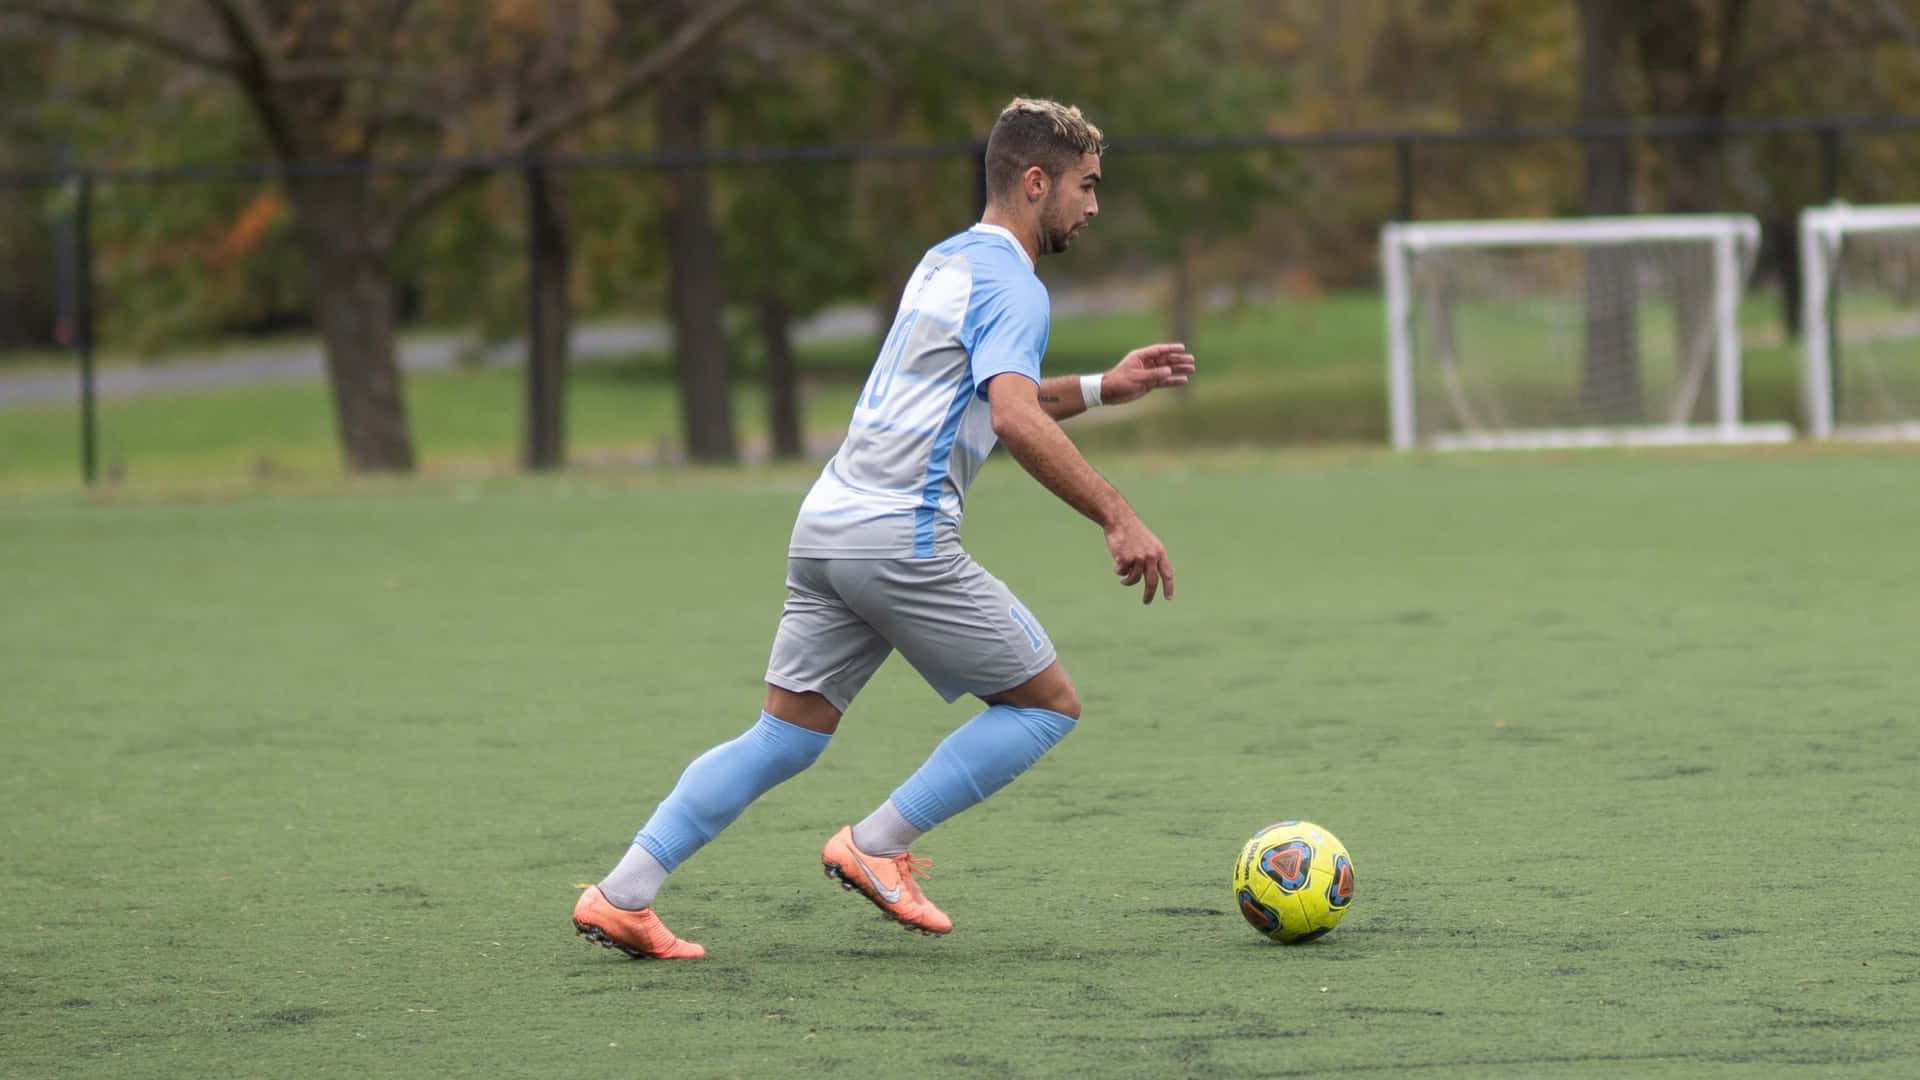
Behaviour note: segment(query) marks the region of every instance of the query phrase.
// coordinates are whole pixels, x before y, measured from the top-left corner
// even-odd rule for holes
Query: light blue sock
[[[948,735],[920,768],[893,792],[890,800],[908,822],[923,832],[989,796],[1029,767],[1076,726],[1075,719],[1049,710],[993,705]]]
[[[757,723],[736,739],[711,748],[687,766],[676,785],[634,839],[670,872],[737,818],[749,804],[776,785],[811,766],[830,740],[830,736],[785,722],[763,711]]]

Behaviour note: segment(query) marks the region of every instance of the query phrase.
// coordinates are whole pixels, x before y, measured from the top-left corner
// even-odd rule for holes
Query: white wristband
[[[1090,409],[1101,405],[1101,384],[1103,376],[1099,374],[1082,375],[1080,381],[1084,407]]]

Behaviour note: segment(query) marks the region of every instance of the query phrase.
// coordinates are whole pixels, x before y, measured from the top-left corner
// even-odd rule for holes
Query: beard
[[[1075,213],[1065,211],[1060,202],[1050,197],[1042,206],[1039,220],[1040,230],[1038,251],[1044,255],[1063,253],[1069,247],[1074,235],[1085,222],[1085,218]]]
[[[1044,254],[1056,254],[1066,251],[1079,227],[1078,223],[1067,224],[1042,220],[1040,252]]]

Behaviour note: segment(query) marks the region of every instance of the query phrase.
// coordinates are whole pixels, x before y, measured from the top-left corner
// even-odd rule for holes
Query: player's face
[[[1041,205],[1041,254],[1051,254],[1065,251],[1078,231],[1086,226],[1098,212],[1096,188],[1100,178],[1100,158],[1093,154],[1085,154],[1079,162],[1062,173]]]

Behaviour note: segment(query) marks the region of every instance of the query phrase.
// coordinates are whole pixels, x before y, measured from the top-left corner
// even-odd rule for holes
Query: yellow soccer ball
[[[1347,849],[1332,833],[1309,821],[1284,821],[1259,830],[1246,842],[1234,866],[1232,883],[1240,911],[1253,928],[1278,942],[1293,943],[1307,942],[1330,931],[1345,915],[1354,897],[1354,868]]]

